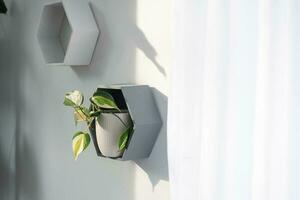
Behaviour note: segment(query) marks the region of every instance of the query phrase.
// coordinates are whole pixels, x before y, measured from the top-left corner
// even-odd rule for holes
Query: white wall
[[[51,67],[45,65],[36,38],[37,26],[43,3],[52,2],[44,0],[6,0],[9,10],[8,16],[0,15],[0,88],[1,92],[0,105],[2,113],[0,123],[0,199],[39,200],[95,199],[116,200],[120,199],[127,200],[139,199],[148,200],[165,200],[169,199],[166,135],[166,128],[163,127],[157,142],[149,159],[137,162],[120,162],[97,157],[92,145],[80,157],[76,162],[72,159],[71,142],[72,133],[76,130],[73,123],[71,110],[62,105],[63,97],[65,92],[74,89],[80,89],[86,96],[91,95],[96,86],[100,84],[128,83],[147,84],[155,88],[154,93],[164,120],[166,120],[168,78],[168,68],[170,64],[169,12],[170,6],[170,1],[116,0],[90,0],[93,10],[101,31],[101,36],[91,65],[87,67]]]

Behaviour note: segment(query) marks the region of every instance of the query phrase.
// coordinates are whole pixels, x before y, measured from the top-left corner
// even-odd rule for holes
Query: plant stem
[[[88,117],[84,111],[83,111],[82,107],[79,106],[79,108],[86,117],[87,118],[89,118],[89,115]]]
[[[127,127],[125,123],[119,116],[114,113],[112,113],[114,116],[118,118],[123,125],[127,128]]]
[[[128,113],[128,111],[127,110],[123,110],[111,109],[102,109],[101,112],[104,113]]]
[[[82,113],[78,112],[79,111],[75,109],[75,112],[79,115],[81,115],[79,116],[83,119],[85,118],[80,114]],[[81,110],[85,117],[87,117],[81,109],[79,108]]]

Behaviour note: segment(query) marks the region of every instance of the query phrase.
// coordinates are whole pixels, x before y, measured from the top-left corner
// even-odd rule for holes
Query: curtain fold
[[[173,64],[171,72],[168,125],[168,142],[171,200],[300,200],[300,194],[300,38],[300,1],[290,0],[174,0],[173,13]]]

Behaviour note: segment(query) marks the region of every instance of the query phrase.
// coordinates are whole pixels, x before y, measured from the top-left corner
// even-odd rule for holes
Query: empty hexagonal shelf
[[[103,91],[110,93],[114,98],[118,107],[122,110],[126,110],[129,114],[133,124],[133,130],[129,138],[128,142],[127,147],[124,152],[120,157],[115,157],[112,159],[124,160],[137,160],[143,158],[147,158],[151,153],[161,128],[162,123],[158,109],[150,87],[148,86],[138,86],[135,85],[131,86],[119,86],[103,87],[99,87],[96,92]],[[95,122],[90,129],[95,148],[98,156],[104,157],[99,148],[96,134]]]
[[[85,1],[63,0],[60,2],[46,4],[43,9],[39,27],[38,30],[38,40],[46,63],[50,65],[89,65],[91,61],[92,57],[97,41],[99,35],[99,31],[89,4]]]

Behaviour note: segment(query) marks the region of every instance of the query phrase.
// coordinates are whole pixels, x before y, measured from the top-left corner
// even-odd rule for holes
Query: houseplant
[[[78,122],[85,122],[87,130],[77,132],[74,134],[72,143],[74,158],[77,159],[80,153],[86,149],[90,143],[90,135],[89,130],[94,122],[95,123],[97,139],[98,145],[101,152],[104,156],[111,157],[117,157],[121,156],[127,146],[128,141],[133,127],[129,114],[127,110],[120,110],[117,105],[113,96],[109,93],[105,91],[97,91],[90,99],[90,107],[88,108],[83,105],[84,99],[83,95],[80,91],[74,90],[76,91],[69,92],[65,95],[64,104],[66,106],[74,108],[74,118],[76,126]]]

